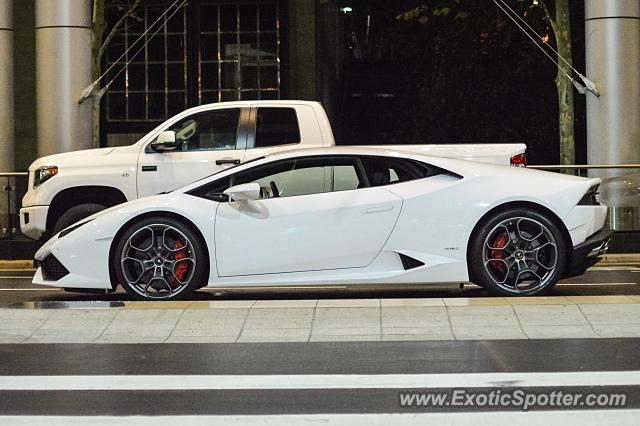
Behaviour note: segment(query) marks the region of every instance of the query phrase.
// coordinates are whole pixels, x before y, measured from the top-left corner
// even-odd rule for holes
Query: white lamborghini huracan
[[[583,273],[607,248],[612,232],[603,229],[607,208],[595,199],[600,179],[589,179],[533,170],[403,153],[380,149],[349,147],[288,151],[233,167],[174,191],[121,204],[76,223],[54,236],[36,254],[37,271],[33,283],[70,289],[114,290],[119,284],[133,297],[143,299],[166,299],[183,297],[204,286],[220,288],[241,286],[422,283],[473,282],[501,295],[536,295],[550,289],[560,278]]]

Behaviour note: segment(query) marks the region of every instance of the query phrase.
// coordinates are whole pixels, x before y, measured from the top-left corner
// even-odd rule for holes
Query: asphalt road
[[[389,286],[384,288],[363,286],[345,288],[341,287],[280,288],[264,289],[253,288],[234,290],[205,289],[196,293],[191,299],[196,300],[232,300],[255,299],[306,299],[329,298],[387,298],[410,297],[482,297],[492,295],[486,291],[472,284],[466,284],[462,289],[455,285]],[[640,295],[640,266],[626,266],[595,267],[582,276],[561,281],[549,294],[550,296],[587,295]],[[118,301],[131,299],[120,289],[117,293],[101,294],[72,293],[59,289],[31,285],[32,271],[0,271],[0,304],[16,304],[28,302],[57,301]]]

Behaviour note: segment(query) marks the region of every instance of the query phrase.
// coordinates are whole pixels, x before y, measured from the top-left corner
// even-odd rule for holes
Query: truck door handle
[[[389,211],[393,210],[394,206],[392,205],[383,205],[381,206],[377,206],[363,209],[362,212],[364,214],[378,213],[381,212]]]
[[[223,165],[230,164],[237,165],[241,163],[241,160],[239,159],[220,159],[215,161],[216,165]]]

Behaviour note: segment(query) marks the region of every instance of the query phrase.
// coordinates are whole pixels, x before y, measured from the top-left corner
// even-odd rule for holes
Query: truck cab
[[[282,101],[247,101],[211,104],[195,107],[178,114],[154,129],[133,145],[121,147],[86,150],[52,155],[37,159],[29,167],[29,189],[24,197],[20,217],[22,233],[31,238],[38,239],[52,235],[81,219],[106,208],[138,198],[172,190],[237,164],[283,150],[302,147],[321,147],[333,145],[333,136],[322,106],[314,102]]]

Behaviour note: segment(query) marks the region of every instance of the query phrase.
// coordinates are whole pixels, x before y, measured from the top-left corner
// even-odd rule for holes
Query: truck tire
[[[101,204],[93,203],[85,203],[73,207],[69,209],[58,218],[53,229],[52,236],[71,225],[85,218],[103,210],[107,208]]]

